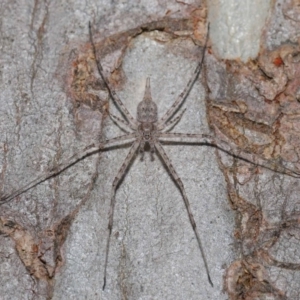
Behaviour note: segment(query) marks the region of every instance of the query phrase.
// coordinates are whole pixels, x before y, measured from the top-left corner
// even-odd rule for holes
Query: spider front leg
[[[186,110],[186,108],[184,109],[180,112],[178,116],[177,116],[173,119],[172,119],[167,122],[166,123],[164,129],[163,127],[164,132],[168,132],[169,131],[178,124],[181,119],[183,115]]]
[[[130,125],[124,120],[109,112],[108,113],[108,114],[112,121],[122,130],[128,133],[129,132],[131,131],[129,129],[128,131],[128,126],[130,129]]]
[[[203,63],[204,61],[205,53],[209,36],[209,24],[208,26],[207,33],[204,47],[202,57],[188,83],[183,91],[178,97],[171,107],[159,121],[157,124],[157,129],[160,131],[166,128],[166,127],[169,123],[167,122],[174,114],[183,103],[188,95],[190,91],[198,77],[201,72]]]
[[[104,277],[103,290],[105,289],[106,283],[106,277],[108,261],[108,257],[110,241],[111,233],[112,233],[113,219],[115,203],[115,198],[116,190],[119,184],[125,173],[125,172],[133,158],[136,152],[140,145],[140,141],[139,139],[134,142],[129,151],[125,159],[114,180],[112,185],[111,198],[111,202],[110,206],[109,217],[108,230],[109,230],[106,248],[104,271]]]
[[[125,116],[129,123],[130,128],[134,130],[137,128],[137,123],[125,106],[107,79],[104,75],[104,71],[100,61],[97,60],[96,52],[96,48],[93,39],[92,31],[91,27],[91,23],[89,21],[89,29],[90,41],[92,46],[93,52],[95,58],[98,71],[107,88],[109,93],[111,97],[115,102],[118,106],[121,111]]]
[[[155,142],[155,147],[159,153],[168,170],[178,186],[180,190],[183,197],[186,208],[188,213],[189,219],[191,224],[198,243],[199,248],[202,256],[206,271],[209,283],[210,283],[212,287],[213,285],[212,281],[210,277],[209,270],[204,251],[202,245],[201,241],[200,236],[197,229],[195,220],[191,211],[190,204],[185,191],[184,186],[180,178],[174,168],[171,162],[163,148],[159,142],[157,142],[159,141]]]

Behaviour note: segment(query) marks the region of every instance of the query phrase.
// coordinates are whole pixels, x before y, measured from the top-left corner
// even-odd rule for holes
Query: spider
[[[154,153],[158,153],[181,192],[187,211],[204,263],[209,283],[213,286],[200,237],[182,181],[178,175],[169,158],[162,146],[161,139],[165,142],[170,141],[174,138],[178,138],[183,142],[184,138],[195,139],[199,144],[199,141],[211,137],[204,134],[195,134],[173,133],[167,132],[171,129],[179,122],[185,110],[182,110],[175,118],[174,116],[186,98],[199,75],[203,64],[205,51],[207,46],[209,27],[208,28],[204,47],[202,57],[184,90],[161,119],[158,119],[158,112],[156,103],[152,99],[150,85],[150,77],[147,78],[144,96],[143,100],[137,105],[137,118],[134,119],[105,77],[101,63],[97,60],[96,51],[92,33],[91,25],[89,22],[89,29],[90,39],[99,73],[106,86],[111,97],[118,106],[125,118],[125,120],[118,117],[110,113],[109,114],[113,121],[121,127],[125,127],[126,131],[130,133],[106,141],[103,147],[107,147],[111,142],[129,141],[132,140],[132,144],[128,153],[117,174],[112,183],[111,197],[111,201],[109,213],[108,236],[106,247],[106,252],[104,270],[104,275],[103,290],[105,289],[106,283],[106,278],[110,240],[112,232],[116,190],[128,167],[134,158],[136,152],[140,152],[142,161],[146,146],[150,146],[151,158],[154,161]]]
[[[208,266],[198,230],[191,209],[189,201],[187,197],[183,183],[172,164],[161,143],[164,142],[191,143],[216,145],[214,137],[207,134],[193,134],[169,132],[181,119],[185,111],[178,112],[200,74],[204,60],[207,44],[209,37],[209,25],[207,28],[207,33],[202,55],[200,60],[185,88],[172,105],[160,119],[158,119],[157,104],[152,100],[150,86],[150,78],[147,78],[144,96],[143,100],[137,105],[137,118],[134,119],[104,75],[104,73],[101,63],[97,59],[96,50],[93,38],[91,25],[89,22],[89,30],[90,40],[98,71],[102,79],[105,84],[110,96],[117,105],[125,118],[120,118],[110,113],[108,114],[118,126],[126,128],[127,134],[102,141],[100,144],[92,144],[85,148],[80,154],[76,154],[70,158],[65,162],[63,162],[40,177],[30,182],[25,186],[17,190],[11,194],[2,196],[0,204],[5,203],[50,178],[58,175],[68,168],[86,157],[125,142],[131,143],[130,149],[115,177],[112,184],[111,193],[111,200],[109,213],[108,232],[104,267],[103,290],[105,289],[106,284],[108,260],[110,242],[113,224],[116,191],[126,173],[126,171],[133,160],[137,152],[139,152],[142,160],[145,151],[145,147],[149,145],[152,161],[155,153],[160,156],[171,176],[174,180],[180,191],[187,210],[188,216],[196,238],[203,259],[206,272],[209,283],[213,286]],[[289,174],[286,169],[266,167],[275,171],[279,171]]]

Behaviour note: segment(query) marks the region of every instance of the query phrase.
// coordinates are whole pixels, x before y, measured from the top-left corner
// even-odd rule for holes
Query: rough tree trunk
[[[115,1],[6,1],[0,3],[1,25],[0,185],[3,197],[46,173],[89,145],[123,133],[106,114],[107,109],[120,116],[97,73],[88,33],[88,21],[92,23],[98,56],[112,85],[130,112],[135,117],[138,102],[142,100],[146,78],[150,76],[152,95],[161,116],[172,104],[185,87],[202,55],[208,19],[210,23],[210,38],[204,69],[182,107],[188,108],[173,132],[206,133],[214,135],[218,144],[236,157],[207,145],[164,145],[185,187],[204,247],[214,287],[209,286],[202,260],[182,197],[158,156],[152,162],[147,152],[143,161],[136,157],[118,189],[109,257],[106,290],[102,291],[111,185],[128,151],[128,147],[120,147],[89,156],[62,172],[0,206],[0,299],[229,299],[299,299],[299,206],[300,172],[298,160],[299,155],[300,69],[299,33],[300,11],[298,1],[249,1],[239,2],[226,0],[203,2],[159,1],[129,2]]]

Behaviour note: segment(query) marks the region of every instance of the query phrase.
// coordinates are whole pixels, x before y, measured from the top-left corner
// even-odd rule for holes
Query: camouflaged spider
[[[111,200],[108,229],[109,231],[106,249],[106,253],[104,271],[104,280],[103,289],[105,288],[106,282],[106,274],[110,241],[112,230],[116,190],[126,171],[129,165],[132,161],[137,151],[141,153],[142,160],[147,143],[150,147],[152,161],[154,158],[153,154],[157,152],[166,166],[169,172],[180,190],[188,213],[189,219],[196,237],[198,244],[204,263],[209,283],[213,286],[204,252],[196,225],[182,181],[175,170],[168,156],[164,150],[160,141],[168,142],[176,139],[184,143],[186,138],[195,142],[207,142],[207,139],[213,139],[211,136],[203,134],[170,133],[168,131],[178,123],[182,116],[185,110],[182,110],[176,118],[174,116],[186,98],[199,75],[201,71],[204,59],[208,38],[208,30],[201,60],[197,66],[191,78],[187,84],[184,90],[178,97],[171,107],[167,111],[162,118],[158,120],[157,104],[152,100],[150,88],[150,78],[147,78],[144,97],[137,107],[137,120],[134,119],[109,83],[104,74],[101,63],[97,60],[96,51],[91,29],[91,24],[89,24],[90,41],[92,45],[97,66],[99,73],[107,88],[111,97],[115,102],[127,120],[120,118],[110,113],[110,117],[118,124],[125,126],[129,133],[106,141],[104,145],[108,145],[111,141],[117,142],[132,141],[131,148],[112,183]]]
[[[89,28],[90,40],[99,73],[106,86],[110,96],[119,108],[125,118],[123,119],[114,115],[109,112],[109,115],[118,126],[126,129],[126,134],[102,141],[98,145],[93,144],[88,146],[80,153],[74,155],[64,162],[62,162],[54,168],[49,170],[43,175],[33,180],[21,188],[8,195],[1,195],[0,204],[3,204],[52,177],[57,176],[65,170],[79,161],[89,156],[98,152],[124,143],[132,143],[128,154],[125,159],[112,183],[111,200],[109,213],[108,236],[106,247],[106,253],[104,269],[104,276],[103,291],[106,284],[106,278],[110,240],[112,231],[115,202],[115,196],[117,188],[125,174],[137,151],[139,151],[142,159],[145,150],[145,146],[150,145],[151,157],[153,161],[154,153],[158,153],[181,192],[188,213],[189,219],[196,237],[204,263],[209,283],[213,286],[210,276],[208,267],[198,231],[183,184],[162,146],[161,141],[168,142],[173,142],[186,143],[187,138],[189,142],[196,143],[209,143],[214,144],[214,139],[211,135],[203,134],[168,133],[180,120],[185,110],[182,110],[175,118],[174,116],[186,98],[199,75],[201,71],[208,39],[208,30],[202,56],[202,57],[186,87],[162,118],[158,120],[157,104],[152,100],[150,88],[150,79],[147,77],[144,99],[138,104],[137,111],[137,119],[135,120],[124,105],[105,76],[103,70],[101,63],[97,60],[96,50],[92,35],[91,24],[89,24]]]
[[[104,280],[103,289],[105,288],[110,240],[112,231],[116,191],[128,167],[134,158],[135,154],[139,151],[142,159],[145,149],[146,144],[150,146],[151,155],[153,160],[155,151],[160,156],[165,165],[181,192],[191,225],[195,234],[204,263],[209,283],[213,286],[210,276],[208,267],[197,228],[183,184],[162,146],[161,142],[193,143],[197,144],[204,143],[208,143],[212,145],[217,145],[213,136],[205,134],[197,134],[177,133],[169,132],[180,120],[185,110],[183,110],[175,116],[191,90],[201,71],[208,40],[208,30],[202,56],[202,57],[186,87],[173,104],[166,112],[161,119],[158,120],[157,107],[151,96],[150,85],[150,79],[147,77],[144,99],[138,104],[137,111],[137,119],[134,119],[117,95],[113,88],[105,77],[101,64],[97,59],[95,46],[93,40],[91,29],[91,25],[89,25],[90,40],[96,61],[98,70],[101,77],[105,84],[110,96],[116,103],[125,118],[123,119],[109,113],[109,116],[119,125],[127,127],[129,133],[106,140],[97,145],[93,144],[87,147],[80,153],[74,155],[66,161],[51,169],[42,176],[28,183],[28,184],[8,195],[1,195],[0,204],[3,204],[34,187],[46,180],[61,173],[68,168],[86,157],[98,152],[118,145],[124,142],[131,143],[131,148],[112,183],[111,200],[109,215],[108,234],[104,271]],[[295,177],[299,177],[299,173],[280,166],[270,166],[266,161],[266,165],[260,164],[255,165],[262,166],[268,169]],[[225,150],[225,152],[238,158],[251,163],[249,160],[240,156],[240,152],[234,155]],[[228,143],[223,141],[217,140],[220,142]]]

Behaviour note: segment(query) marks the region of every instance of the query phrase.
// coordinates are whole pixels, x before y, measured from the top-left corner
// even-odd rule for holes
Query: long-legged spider
[[[208,279],[211,285],[213,285],[197,228],[183,184],[161,144],[161,142],[171,141],[186,143],[186,141],[196,143],[210,143],[216,145],[213,136],[205,134],[199,134],[173,133],[167,132],[171,129],[179,122],[184,112],[184,110],[175,115],[185,100],[201,71],[208,39],[208,32],[207,34],[202,57],[186,87],[173,104],[167,111],[160,120],[158,120],[157,107],[151,98],[150,85],[150,79],[147,80],[144,98],[138,105],[137,110],[137,119],[134,119],[117,95],[113,88],[105,77],[101,64],[96,57],[96,51],[90,26],[89,25],[90,39],[97,65],[100,75],[106,86],[111,97],[115,102],[123,114],[125,119],[120,118],[110,113],[110,117],[118,124],[127,129],[127,134],[103,141],[100,145],[91,145],[85,148],[82,153],[76,154],[65,162],[61,163],[50,171],[9,195],[1,197],[1,205],[51,177],[59,174],[80,160],[93,154],[124,142],[132,143],[131,148],[112,183],[111,198],[111,204],[109,214],[108,234],[106,248],[103,289],[105,288],[106,282],[109,248],[112,230],[116,191],[128,167],[132,161],[138,150],[143,158],[146,144],[150,146],[151,156],[156,152],[161,158],[165,165],[181,192],[188,214],[204,263]],[[287,170],[279,170],[279,171],[288,173]]]
[[[104,278],[103,289],[105,288],[106,282],[106,278],[110,240],[112,231],[116,190],[128,167],[138,150],[142,159],[144,154],[146,143],[150,148],[152,161],[154,158],[153,154],[157,152],[160,156],[181,192],[188,213],[189,219],[196,237],[198,244],[204,263],[209,283],[213,286],[204,252],[198,231],[182,181],[175,170],[169,158],[161,145],[160,140],[168,141],[168,138],[193,138],[198,141],[208,137],[207,135],[176,133],[167,132],[176,125],[182,117],[184,110],[175,117],[174,116],[186,98],[199,75],[201,71],[208,39],[208,30],[202,56],[202,57],[186,87],[173,104],[160,120],[158,120],[157,104],[152,100],[150,88],[150,78],[147,78],[144,97],[137,107],[137,118],[134,119],[115,92],[104,75],[103,69],[101,63],[97,60],[96,51],[91,29],[91,24],[89,24],[90,39],[92,46],[99,73],[102,79],[105,83],[111,97],[119,107],[126,120],[120,118],[112,114],[109,115],[116,123],[122,125],[130,133],[115,138],[114,141],[120,141],[133,140],[131,147],[125,159],[112,183],[111,200],[108,229],[109,231],[106,248],[106,253],[104,269]]]

